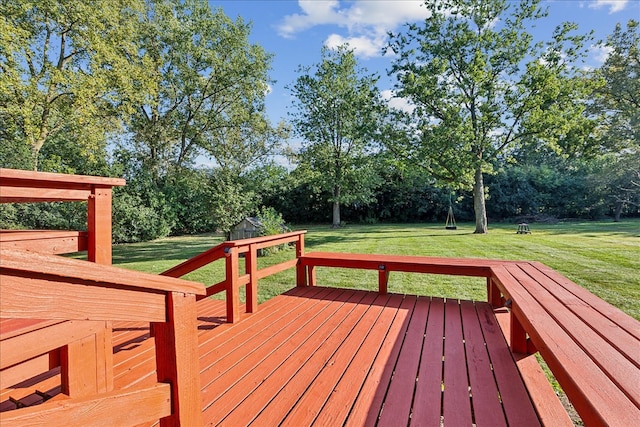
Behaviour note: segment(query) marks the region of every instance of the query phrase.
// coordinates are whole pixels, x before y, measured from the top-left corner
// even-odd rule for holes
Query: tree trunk
[[[617,202],[616,205],[614,215],[614,222],[619,222],[620,220],[621,213],[623,208],[623,203],[621,202]]]
[[[334,187],[334,192],[333,197],[334,195],[333,208],[333,215],[332,228],[336,228],[340,227],[341,222],[340,215],[340,204],[339,200],[340,194],[340,189],[339,185]]]
[[[474,186],[473,185],[474,203],[474,207],[476,227],[474,233],[479,234],[487,234],[487,220],[486,211],[482,167],[480,163],[476,168]]]
[[[31,157],[33,169],[33,171],[37,172],[38,170],[39,157],[39,153],[43,145],[44,145],[45,139],[41,138],[32,145],[31,146],[31,151],[32,157]]]

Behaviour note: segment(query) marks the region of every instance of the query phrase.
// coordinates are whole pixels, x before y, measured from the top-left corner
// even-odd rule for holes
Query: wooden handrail
[[[264,247],[269,247],[289,242],[293,242],[299,237],[307,233],[308,232],[304,230],[290,232],[274,235],[264,236],[253,238],[227,241],[222,244],[228,247],[235,247],[248,246],[252,244],[264,244]],[[296,239],[290,239],[295,237]]]
[[[31,249],[39,252],[58,253],[70,252],[87,249],[88,260],[103,264],[112,264],[112,225],[111,221],[112,211],[112,187],[125,185],[126,181],[121,178],[114,178],[40,172],[0,168],[0,203],[50,202],[61,201],[82,201],[87,202],[87,235],[79,234],[75,240],[71,240],[62,236],[49,233],[46,238],[51,239],[46,244],[40,245],[29,236],[27,240],[19,241],[20,235],[11,231],[13,241],[10,246]],[[41,234],[44,240],[46,231]]]
[[[2,192],[0,194],[0,203],[19,202],[70,201],[86,201],[96,188],[106,188],[110,189],[115,186],[122,186],[126,184],[125,179],[94,176],[38,172],[23,170],[0,168],[0,175]]]
[[[224,280],[208,287],[205,295],[198,296],[198,300],[225,291],[227,303],[227,321],[232,323],[240,319],[239,305],[239,290],[240,286],[246,286],[246,309],[249,314],[258,310],[257,293],[258,280],[293,267],[297,267],[297,284],[302,285],[305,275],[299,258],[304,255],[304,237],[306,230],[286,233],[224,242],[197,255],[159,274],[164,276],[175,277],[181,277],[220,259],[224,258],[226,263]],[[296,258],[261,269],[257,269],[257,256],[258,250],[292,242],[296,242]],[[240,253],[245,256],[245,273],[241,274],[238,263]]]

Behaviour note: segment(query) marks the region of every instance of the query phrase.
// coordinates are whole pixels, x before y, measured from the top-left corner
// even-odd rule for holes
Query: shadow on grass
[[[154,261],[169,261],[173,260],[177,262],[191,258],[221,243],[222,239],[218,237],[213,237],[206,239],[201,236],[197,238],[184,238],[173,240],[170,239],[157,241],[124,245],[117,245],[113,247],[113,265],[126,263]]]

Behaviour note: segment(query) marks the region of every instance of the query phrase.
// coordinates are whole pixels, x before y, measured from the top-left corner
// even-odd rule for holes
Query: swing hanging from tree
[[[446,230],[455,230],[458,228],[457,227],[453,211],[451,199],[451,194],[449,194],[449,206],[445,227]]]

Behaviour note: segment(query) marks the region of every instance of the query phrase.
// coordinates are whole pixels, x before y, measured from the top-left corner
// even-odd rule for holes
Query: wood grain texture
[[[548,380],[539,363],[534,355],[515,355],[517,367],[521,375],[542,424],[546,426],[569,427],[573,427],[574,424],[565,409]]]
[[[95,334],[105,327],[104,321],[64,321],[52,325],[47,322],[48,326],[44,327],[37,327],[39,324],[31,324],[32,327],[24,328],[22,334],[14,334],[10,337],[6,337],[2,336],[0,343],[0,369],[4,369],[8,367],[29,359],[45,354],[52,350],[59,348],[65,345],[69,342],[75,341]]]
[[[0,288],[0,311],[3,316],[15,318],[65,319],[74,320],[141,320],[164,321],[166,317],[166,295],[162,293],[151,293],[144,289],[122,289],[99,286],[92,282],[80,281],[72,283],[8,275],[2,275],[3,284]]]
[[[45,403],[41,405],[16,411],[0,412],[0,423],[4,427],[67,426],[102,426],[106,427],[132,425],[138,424],[167,416],[171,413],[170,395],[171,391],[169,384],[159,384],[148,387],[117,392],[112,392],[95,398],[76,399]]]
[[[79,260],[21,250],[0,248],[0,275],[18,275],[34,277],[45,277],[51,280],[58,280],[62,278],[70,278],[94,282],[97,286],[111,285],[128,286],[134,288],[163,291],[177,291],[197,294],[205,294],[204,285],[200,283],[174,278],[124,269],[106,265],[97,268],[94,264]]]
[[[35,251],[42,253],[55,254],[62,254],[87,250],[88,244],[88,236],[87,232],[81,231],[60,231],[38,230],[0,230],[0,245],[4,248],[11,248]]]
[[[198,358],[196,308],[194,295],[179,293],[173,293],[169,295],[168,308],[168,320],[164,323],[158,323],[154,325],[157,368],[157,377],[159,382],[166,382],[171,384],[171,395],[172,415],[161,420],[160,426],[195,426],[202,425],[202,416],[200,400],[200,382]]]

